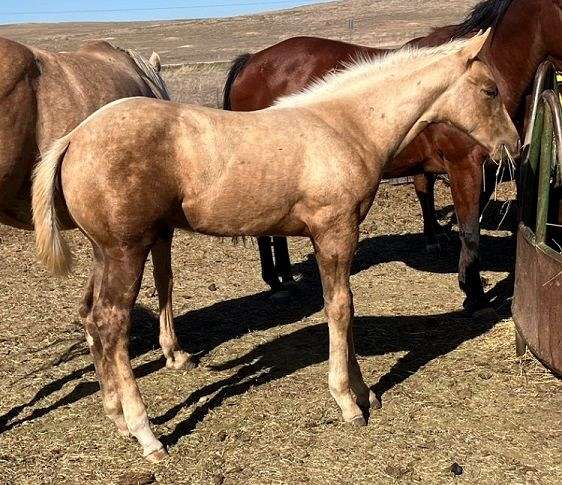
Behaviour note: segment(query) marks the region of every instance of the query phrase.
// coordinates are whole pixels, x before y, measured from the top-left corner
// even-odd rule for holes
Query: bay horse
[[[358,242],[359,225],[372,205],[386,162],[405,147],[429,122],[447,122],[470,134],[497,158],[503,149],[517,150],[518,134],[498,94],[498,89],[488,67],[477,57],[490,32],[466,41],[458,41],[434,48],[404,50],[381,59],[362,59],[343,71],[325,77],[304,92],[280,100],[274,107],[248,114],[139,98],[117,101],[95,113],[52,146],[34,171],[33,209],[38,255],[50,270],[65,275],[71,268],[72,255],[62,236],[59,220],[71,219],[90,240],[95,250],[93,298],[85,322],[86,337],[100,379],[105,411],[122,434],[136,436],[148,461],[158,462],[168,454],[150,428],[147,412],[131,369],[128,351],[131,311],[137,297],[148,252],[161,237],[176,228],[221,237],[280,235],[309,237],[313,244],[321,274],[330,337],[329,388],[346,422],[365,426],[364,410],[381,405],[364,381],[354,352],[352,329],[353,305],[349,279],[352,258]],[[395,85],[411,85],[412,90],[395,90]]]
[[[0,38],[0,162],[0,223],[27,230],[33,230],[31,208],[31,173],[36,162],[52,143],[69,132],[97,109],[117,99],[138,96],[171,99],[166,85],[160,74],[161,66],[159,56],[154,53],[148,62],[133,51],[125,51],[103,41],[88,42],[75,52],[54,53]],[[152,251],[155,264],[155,278],[160,300],[161,341],[168,367],[178,368],[190,365],[188,356],[179,349],[173,328],[170,295],[171,289],[169,262],[171,236],[164,239]],[[74,228],[72,221],[66,221],[68,229]]]
[[[434,174],[448,173],[459,227],[459,235],[462,243],[459,261],[459,285],[466,296],[464,307],[471,313],[490,308],[490,303],[485,294],[480,276],[479,245],[480,228],[479,221],[483,174],[482,169],[488,158],[488,152],[468,135],[443,124],[428,126],[396,159],[388,163],[384,176],[389,178],[416,175],[415,182],[424,217],[424,231],[429,242],[434,242],[435,229],[439,228],[434,215],[433,190]],[[562,13],[559,0],[485,0],[477,5],[462,23],[437,29],[427,36],[415,39],[406,44],[423,47],[436,45],[472,34],[480,29],[493,28],[493,38],[481,56],[490,65],[509,113],[520,131],[523,126],[525,98],[530,92],[534,75],[541,62],[550,57],[562,59]],[[375,56],[388,54],[388,50],[355,45],[333,40],[296,36],[252,55],[246,53],[235,60],[229,73],[224,91],[224,108],[239,111],[251,111],[265,108],[273,104],[278,98],[298,91],[328,72],[344,68],[346,64],[359,56]],[[275,262],[273,262],[270,237],[258,239],[264,280],[276,291],[282,288],[281,283],[292,281],[291,269],[286,238],[274,237]],[[407,84],[399,89],[411,89]],[[494,187],[491,181],[486,188]]]

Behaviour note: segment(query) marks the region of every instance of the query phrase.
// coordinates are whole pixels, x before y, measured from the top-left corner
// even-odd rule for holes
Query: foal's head
[[[458,76],[434,105],[432,109],[434,120],[444,121],[452,124],[464,131],[489,150],[492,158],[497,159],[501,158],[504,147],[512,153],[517,153],[519,145],[519,140],[517,132],[511,120],[499,95],[498,87],[488,66],[477,57],[489,36],[490,29],[486,33],[473,37],[466,44],[455,56],[455,63],[458,68]]]

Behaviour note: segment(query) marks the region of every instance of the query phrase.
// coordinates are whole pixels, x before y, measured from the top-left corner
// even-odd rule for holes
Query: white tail
[[[51,272],[57,275],[66,276],[72,271],[73,258],[70,248],[62,236],[55,205],[60,162],[70,143],[71,133],[53,143],[37,165],[33,175],[32,202],[36,244],[39,258]]]

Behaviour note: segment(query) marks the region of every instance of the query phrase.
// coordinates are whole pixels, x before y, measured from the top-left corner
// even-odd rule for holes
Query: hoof
[[[145,456],[145,459],[151,463],[157,463],[161,462],[167,458],[169,456],[165,448],[162,448],[149,454]]]
[[[478,320],[485,323],[495,323],[501,320],[500,316],[498,314],[494,308],[488,307],[489,308],[484,308],[473,313],[473,317]]]
[[[353,426],[359,427],[363,427],[367,426],[367,423],[364,416],[357,416],[353,418],[348,422]]]
[[[290,300],[291,295],[290,291],[284,290],[274,292],[270,297],[270,301],[273,303],[280,304],[285,304],[289,302]]]
[[[183,351],[174,351],[173,356],[166,359],[166,367],[171,370],[193,370],[196,366],[195,362],[193,362],[190,355]]]

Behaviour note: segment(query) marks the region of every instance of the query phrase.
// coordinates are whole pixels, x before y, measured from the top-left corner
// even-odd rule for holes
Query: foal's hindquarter
[[[364,409],[380,404],[363,380],[353,349],[352,321],[353,309],[349,278],[352,258],[358,241],[358,226],[372,204],[386,161],[423,128],[425,122],[444,119],[461,123],[461,117],[443,103],[444,92],[461,77],[466,81],[466,59],[445,49],[436,60],[429,56],[412,61],[407,71],[401,66],[384,75],[362,78],[361,88],[334,90],[316,100],[314,93],[286,101],[264,112],[234,113],[143,99],[124,100],[94,115],[62,141],[41,164],[34,188],[34,214],[40,255],[47,261],[50,252],[56,252],[57,229],[52,217],[54,200],[45,203],[45,194],[53,194],[57,164],[61,163],[61,184],[69,215],[93,243],[96,259],[92,308],[87,317],[88,340],[101,382],[105,409],[123,433],[131,432],[139,441],[147,458],[156,462],[165,456],[165,449],[151,432],[146,411],[132,372],[127,349],[131,310],[137,296],[147,254],[160,233],[179,226],[197,232],[221,236],[275,234],[310,236],[321,274],[330,339],[329,368],[329,389],[347,422],[365,425]],[[477,116],[485,130],[477,129],[480,139],[492,149],[500,142],[515,146],[518,137],[500,102],[495,101],[491,122]],[[419,90],[414,98],[407,92],[396,93],[391,99],[383,95],[414,76]],[[475,57],[484,39],[476,39],[469,50]],[[479,122],[465,120],[465,129],[476,129]]]

